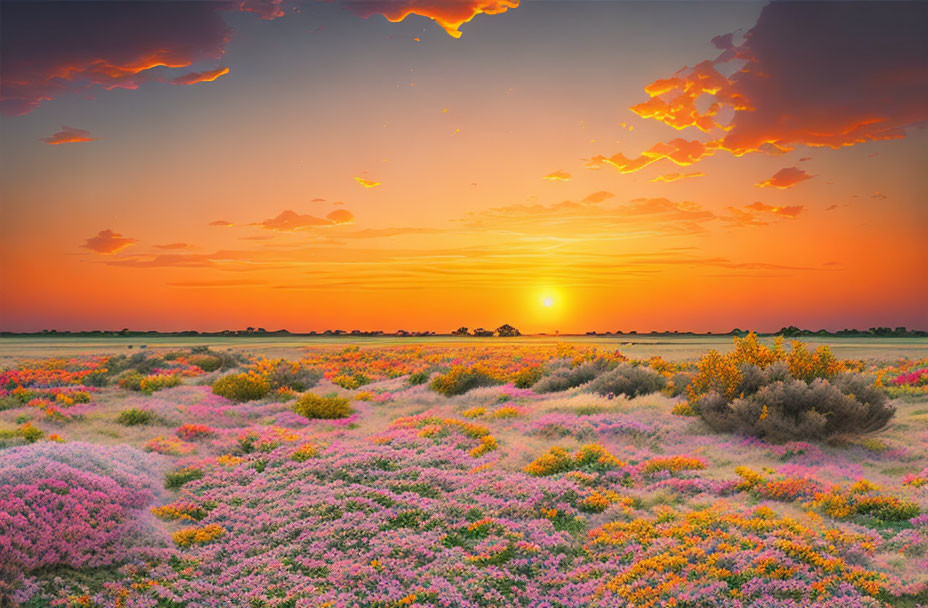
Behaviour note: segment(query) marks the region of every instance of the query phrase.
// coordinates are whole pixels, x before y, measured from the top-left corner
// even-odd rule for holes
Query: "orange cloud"
[[[91,135],[89,131],[66,126],[62,126],[62,129],[51,136],[42,139],[45,143],[55,145],[67,143],[76,143],[96,141]]]
[[[399,22],[411,15],[424,16],[438,23],[451,36],[458,39],[461,35],[460,27],[480,14],[496,15],[519,6],[519,0],[457,0],[453,1],[441,0],[353,0],[345,4],[349,9],[364,18],[377,14],[382,15],[392,22]]]
[[[135,239],[126,237],[109,229],[103,229],[96,236],[86,239],[85,245],[80,246],[102,254],[113,254],[137,242]]]
[[[230,222],[225,220],[216,220],[209,223],[209,226],[225,227],[229,227],[234,225]]]
[[[172,243],[157,245],[153,247],[164,250],[168,250],[189,249],[193,247],[193,246],[187,243],[181,242]]]
[[[190,85],[203,82],[211,82],[226,74],[230,71],[228,67],[219,67],[215,69],[202,72],[193,72],[177,77],[172,80],[172,84],[183,85]]]
[[[615,197],[613,193],[606,191],[599,191],[589,195],[584,198],[581,202],[590,203],[599,203],[610,198]]]
[[[743,44],[734,45],[730,36],[715,37],[714,44],[724,51],[714,60],[701,62],[645,87],[650,99],[630,108],[641,117],[657,120],[678,130],[693,126],[715,138],[705,145],[740,156],[751,152],[782,153],[801,145],[837,148],[866,142],[904,137],[906,128],[928,120],[928,69],[924,57],[924,24],[928,18],[928,3],[811,3],[773,2],[766,5],[754,27],[745,35]],[[723,123],[721,116],[732,116]]]
[[[308,215],[299,214],[291,210],[286,210],[277,216],[255,224],[265,229],[281,231],[297,231],[313,227],[321,227],[348,224],[353,223],[354,217],[352,213],[342,208],[331,212],[324,218]]]
[[[712,142],[706,143],[696,140],[687,140],[679,138],[666,142],[661,142],[656,144],[635,159],[630,159],[619,153],[611,157],[599,156],[594,157],[591,162],[606,164],[614,167],[622,173],[630,173],[638,171],[658,161],[665,159],[669,160],[680,166],[687,166],[714,154],[716,149]]]
[[[745,207],[757,211],[770,213],[784,218],[795,219],[805,207],[801,205],[791,206],[772,206],[759,202],[755,202]]]
[[[757,187],[771,187],[781,189],[787,189],[799,183],[811,179],[815,176],[807,174],[804,170],[794,167],[790,167],[779,170],[770,178],[754,185]]]
[[[648,181],[651,182],[674,182],[683,179],[704,176],[706,174],[702,172],[680,173],[677,172],[658,176]]]
[[[561,170],[557,170],[543,177],[545,180],[554,181],[568,181],[572,178],[571,174]]]
[[[360,177],[354,177],[354,179],[364,187],[369,188],[375,187],[381,185],[381,182],[370,180]]]

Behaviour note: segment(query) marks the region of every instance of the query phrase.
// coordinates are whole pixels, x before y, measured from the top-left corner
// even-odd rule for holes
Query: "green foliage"
[[[188,360],[189,364],[194,365],[206,372],[212,372],[221,368],[223,363],[222,359],[217,356],[209,354],[192,355]]]
[[[624,395],[631,397],[648,394],[660,391],[666,384],[666,379],[660,374],[645,366],[634,366],[623,363],[614,369],[600,375],[592,382],[590,387],[592,391],[601,395]]]
[[[202,478],[204,474],[202,470],[192,467],[183,467],[167,473],[164,484],[166,489],[176,489],[191,481]]]
[[[128,426],[132,426],[152,424],[155,420],[155,416],[151,411],[135,408],[130,408],[120,412],[116,420],[119,423]]]
[[[293,406],[293,410],[298,414],[311,419],[335,419],[347,417],[352,414],[352,409],[349,403],[348,399],[334,395],[321,396],[313,393],[306,393],[300,397]]]
[[[428,370],[423,370],[414,372],[409,375],[408,381],[410,385],[420,385],[426,383],[429,379],[431,375]]]

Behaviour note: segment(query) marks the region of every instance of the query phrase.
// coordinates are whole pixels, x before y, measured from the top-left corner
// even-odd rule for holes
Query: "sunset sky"
[[[774,329],[787,325],[832,329],[884,325],[928,328],[928,35],[928,3],[658,2],[471,0],[450,3],[433,0],[61,3],[2,2],[0,141],[0,330],[287,328],[292,331],[335,329],[434,330],[513,324],[525,332]]]

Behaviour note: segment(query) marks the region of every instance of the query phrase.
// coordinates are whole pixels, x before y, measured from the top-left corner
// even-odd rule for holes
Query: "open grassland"
[[[390,345],[287,345],[287,359],[239,344],[190,349],[190,344],[155,345],[123,355],[84,353],[53,358],[8,354],[0,372],[0,599],[0,605],[150,608],[217,607],[463,606],[468,607],[694,606],[928,606],[928,361],[916,347],[908,358],[855,340],[857,351],[771,344],[748,337],[706,354],[705,344],[683,346],[691,350],[630,352],[615,343],[571,341],[408,342]]]

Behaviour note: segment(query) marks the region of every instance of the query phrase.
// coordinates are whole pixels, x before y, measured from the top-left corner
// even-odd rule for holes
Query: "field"
[[[795,607],[928,606],[928,341],[847,339],[783,345],[743,338],[448,340],[152,340],[147,343],[44,338],[0,341],[0,606],[118,606],[122,608],[424,606],[498,607],[671,606]]]

